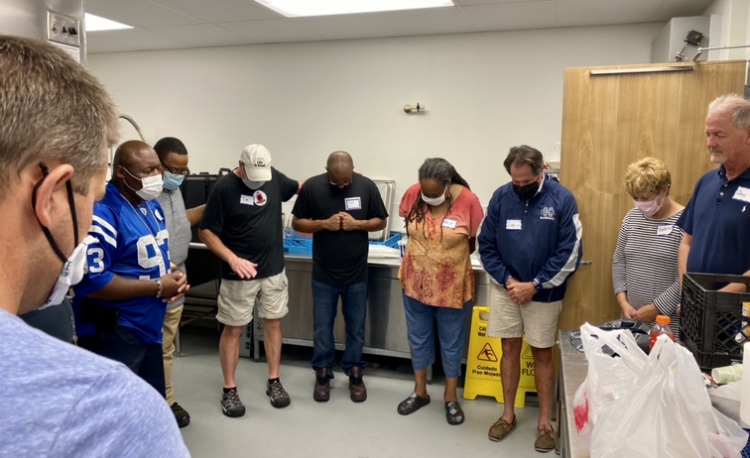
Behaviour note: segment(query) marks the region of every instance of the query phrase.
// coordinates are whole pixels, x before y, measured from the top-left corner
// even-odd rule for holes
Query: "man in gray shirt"
[[[187,272],[185,264],[191,239],[191,226],[200,223],[206,204],[186,210],[180,187],[186,175],[190,173],[188,166],[188,151],[181,140],[171,137],[164,137],[153,146],[163,167],[163,191],[157,198],[163,210],[169,235],[170,260],[183,272]],[[189,413],[174,400],[174,386],[172,380],[172,370],[175,348],[175,337],[178,331],[184,304],[184,295],[178,299],[168,304],[163,329],[163,351],[166,399],[180,427],[188,426],[190,419]]]
[[[86,261],[87,247],[86,231],[91,227],[94,201],[103,197],[107,170],[107,150],[118,141],[117,111],[102,85],[64,51],[37,40],[0,35],[0,101],[0,212],[3,216],[3,234],[0,243],[3,261],[0,265],[0,331],[4,343],[0,348],[0,456],[16,457],[189,456],[172,416],[160,395],[124,365],[95,355],[29,327],[17,316],[61,301],[71,285],[80,281]]]

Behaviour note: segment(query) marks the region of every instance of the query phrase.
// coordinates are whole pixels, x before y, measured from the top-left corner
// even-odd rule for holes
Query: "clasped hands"
[[[507,290],[510,298],[516,305],[524,305],[531,302],[536,293],[536,289],[533,282],[520,282],[512,277],[504,284]]]
[[[340,212],[333,215],[329,218],[324,221],[324,229],[331,231],[337,231],[342,230],[346,231],[357,230],[360,224],[359,221],[354,219],[349,213],[344,212]]]

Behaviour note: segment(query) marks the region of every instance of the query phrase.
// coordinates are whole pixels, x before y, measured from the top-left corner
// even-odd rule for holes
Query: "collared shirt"
[[[169,191],[165,190],[156,198],[161,206],[166,220],[166,224],[169,236],[169,251],[170,259],[184,274],[186,271],[185,262],[188,256],[189,246],[192,236],[190,223],[188,219],[182,194],[179,189],[174,191]],[[183,297],[168,304],[168,308],[174,308],[184,303],[184,295]]]
[[[693,236],[693,240],[687,262],[687,272],[740,275],[750,269],[750,168],[732,180],[727,180],[725,168],[721,166],[718,170],[708,172],[697,183],[690,201],[676,224],[686,233]]]

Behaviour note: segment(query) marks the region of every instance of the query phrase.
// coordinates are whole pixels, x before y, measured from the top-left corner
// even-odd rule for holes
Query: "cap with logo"
[[[271,164],[271,155],[267,148],[262,145],[256,144],[251,144],[243,149],[240,159],[244,166],[247,178],[252,181],[261,182],[270,181],[272,177]]]

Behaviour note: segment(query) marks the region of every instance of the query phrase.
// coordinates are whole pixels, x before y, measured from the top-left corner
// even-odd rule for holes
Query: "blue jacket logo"
[[[555,211],[554,207],[543,207],[541,210],[540,215],[540,219],[543,220],[555,220]]]

